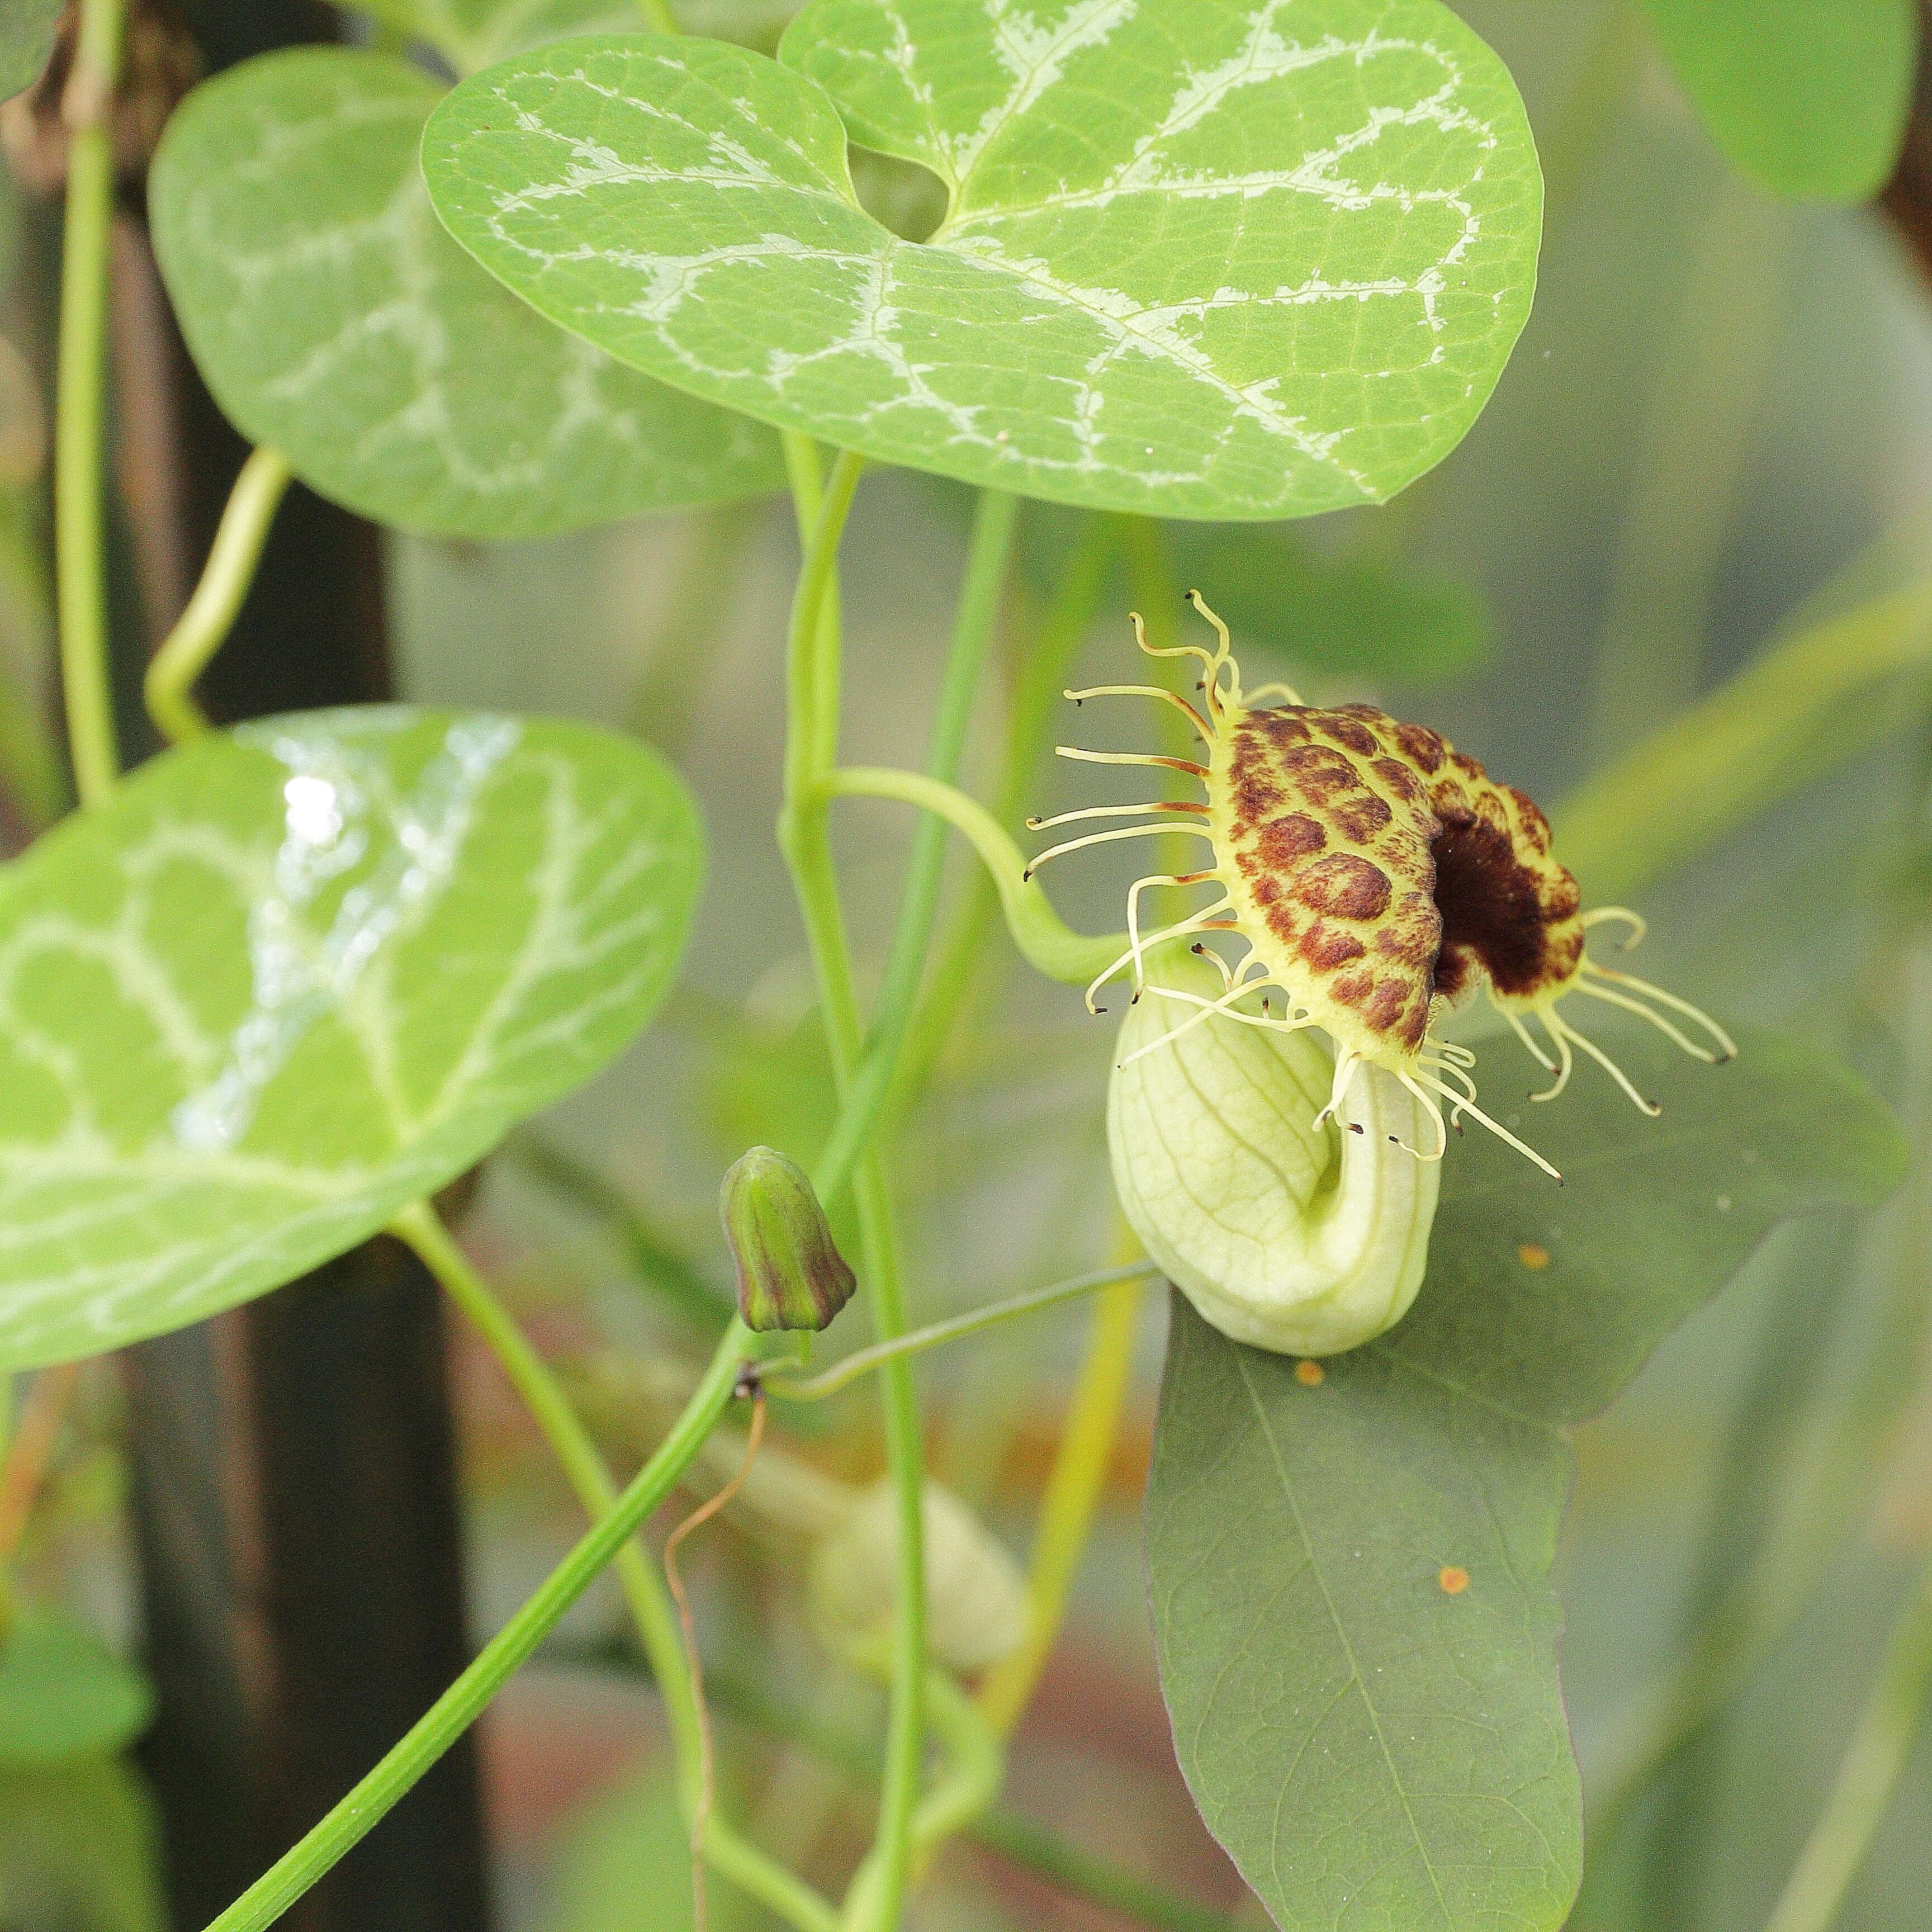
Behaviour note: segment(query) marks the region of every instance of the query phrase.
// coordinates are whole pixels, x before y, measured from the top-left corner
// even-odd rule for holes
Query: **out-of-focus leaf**
[[[645,23],[636,0],[352,0],[356,8],[440,54],[458,74],[467,74],[521,52],[574,34],[636,31]]]
[[[1475,586],[1434,570],[1372,559],[1329,556],[1286,530],[1268,526],[1226,528],[1171,524],[1164,526],[1180,581],[1197,589],[1234,631],[1248,682],[1259,683],[1268,675],[1250,666],[1272,660],[1286,672],[1424,684],[1444,681],[1478,668],[1490,654],[1494,642],[1487,604]]]
[[[782,482],[776,440],[766,430],[620,366],[580,338],[557,329],[485,274],[446,235],[429,206],[416,160],[422,128],[441,91],[423,72],[390,56],[340,48],[299,48],[250,60],[199,87],[171,119],[150,180],[157,254],[195,359],[225,412],[251,440],[280,448],[304,481],[362,514],[406,529],[485,539],[553,533],[653,509],[745,495]]]
[[[151,1702],[149,1688],[141,1673],[114,1655],[88,1628],[64,1616],[22,1610],[0,1645],[0,1766],[33,1766],[113,1754],[134,1740],[147,1722]]]
[[[32,1768],[0,1767],[0,1891],[3,1891],[10,1923],[54,1924],[78,1932],[164,1932],[167,1922],[161,1889],[158,1834],[146,1792],[136,1773],[122,1760],[101,1758]]]
[[[702,868],[694,809],[674,772],[636,742],[563,722],[372,707],[272,718],[164,754],[122,783],[110,803],[64,820],[0,877],[0,1369],[81,1357],[182,1325],[277,1286],[374,1232],[408,1200],[434,1192],[496,1144],[509,1126],[578,1085],[622,1048],[657,1006],[680,958]]]
[[[5,0],[0,6],[0,100],[9,98],[32,86],[39,77],[50,56],[64,0]]]
[[[669,1778],[654,1769],[622,1783],[594,1802],[572,1822],[552,1862],[550,1876],[556,1903],[543,1922],[546,1932],[692,1932],[694,1924],[690,1843]],[[754,1915],[741,1894],[715,1875],[706,1874],[707,1918],[713,1932],[749,1932]]]
[[[1922,583],[1866,602],[1771,646],[1760,658],[1588,780],[1554,812],[1557,850],[1594,900],[1622,900],[1773,801],[1868,747],[1876,734],[1900,722],[1900,713],[1883,700],[1885,687],[1932,664],[1932,586]]]
[[[1917,0],[1645,0],[1653,28],[1706,127],[1733,165],[1773,193],[1796,200],[1856,202],[1869,198],[1882,186],[1897,160],[1911,94],[1919,33]]]
[[[1750,1032],[1738,1062],[1714,1070],[1681,1058],[1654,1036],[1616,1034],[1612,1051],[1666,1112],[1652,1122],[1600,1084],[1577,1086],[1552,1108],[1504,1112],[1566,1174],[1560,1191],[1501,1143],[1473,1132],[1451,1149],[1424,1286],[1408,1318],[1374,1344],[1327,1361],[1312,1386],[1291,1361],[1229,1342],[1178,1300],[1148,1498],[1148,1549],[1162,1672],[1182,1766],[1205,1818],[1284,1928],[1379,1924],[1428,1932],[1507,1925],[1554,1932],[1567,1915],[1580,1871],[1580,1793],[1556,1677],[1560,1610],[1549,1576],[1571,1466],[1561,1430],[1606,1404],[1668,1330],[1727,1279],[1778,1220],[1832,1203],[1880,1199],[1902,1171],[1902,1140],[1882,1106],[1846,1072],[1792,1040]],[[1498,1085],[1506,1041],[1484,1054],[1488,1090]]]
[[[1487,400],[1528,313],[1540,232],[1540,181],[1520,98],[1494,53],[1436,0],[1298,0],[1292,23],[1276,0],[1094,0],[1024,14],[998,0],[814,0],[787,31],[778,64],[746,50],[688,38],[573,41],[472,76],[432,117],[422,153],[432,194],[452,234],[542,311],[619,358],[693,393],[880,459],[1065,502],[1200,518],[1279,518],[1385,498],[1453,448]],[[938,175],[950,194],[948,218],[924,242],[902,240],[859,206],[847,166],[848,140]]]

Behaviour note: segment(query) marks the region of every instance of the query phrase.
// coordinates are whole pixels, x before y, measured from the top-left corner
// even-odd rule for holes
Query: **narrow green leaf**
[[[172,118],[150,176],[150,204],[160,267],[196,362],[224,411],[251,440],[279,448],[305,482],[365,515],[407,529],[484,539],[551,533],[656,508],[746,494],[782,482],[775,440],[765,430],[619,366],[585,341],[555,328],[476,267],[446,236],[429,206],[416,162],[418,142],[440,90],[421,71],[392,56],[339,48],[304,48],[264,55],[199,87]]]
[[[32,86],[44,70],[52,49],[64,0],[7,0],[0,8],[0,100],[11,98]]]
[[[1052,0],[1022,14],[997,0],[815,0],[786,32],[780,64],[717,42],[658,38],[574,41],[498,66],[460,86],[430,119],[423,165],[451,232],[513,290],[619,358],[708,398],[884,460],[1069,502],[1197,518],[1279,518],[1385,498],[1436,462],[1466,432],[1496,382],[1530,306],[1540,227],[1540,181],[1520,99],[1496,56],[1436,0]],[[931,170],[949,193],[947,218],[925,242],[902,240],[860,208],[847,167],[850,139]]]
[[[574,724],[378,707],[291,716],[201,740],[143,766],[104,808],[66,820],[0,878],[0,1370],[82,1356],[179,1326],[271,1288],[380,1228],[399,1206],[458,1175],[520,1120],[580,1083],[622,1048],[652,1012],[674,972],[699,881],[701,841],[692,806],[673,772],[640,745]]]
[[[1562,1430],[1607,1402],[1669,1329],[1726,1280],[1778,1219],[1827,1204],[1877,1200],[1901,1173],[1901,1138],[1880,1104],[1832,1062],[1793,1040],[1751,1032],[1737,1062],[1715,1070],[1683,1060],[1652,1035],[1615,1034],[1612,1052],[1666,1111],[1653,1122],[1582,1076],[1558,1105],[1503,1114],[1565,1170],[1560,1191],[1502,1144],[1474,1131],[1451,1147],[1426,1280],[1410,1317],[1375,1344],[1329,1360],[1307,1382],[1293,1361],[1229,1342],[1178,1298],[1148,1496],[1148,1545],[1162,1675],[1181,1765],[1205,1819],[1283,1928],[1401,1928],[1402,1932],[1555,1932],[1565,1919],[1580,1874],[1580,1792],[1564,1730],[1556,1666],[1561,1609],[1549,1577],[1572,1466]],[[1507,1040],[1485,1048],[1486,1099],[1512,1075]]]
[[[1645,0],[1652,27],[1704,124],[1734,166],[1775,194],[1803,201],[1861,202],[1882,188],[1896,164],[1911,97],[1920,34],[1917,0]]]
[[[34,1766],[112,1754],[134,1741],[148,1721],[152,1700],[142,1673],[115,1656],[88,1628],[64,1616],[22,1610],[0,1646],[0,1766]]]

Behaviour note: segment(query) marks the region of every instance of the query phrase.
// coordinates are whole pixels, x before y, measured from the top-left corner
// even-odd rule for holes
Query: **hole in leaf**
[[[944,220],[950,206],[949,192],[943,180],[922,164],[903,158],[854,147],[848,151],[853,183],[860,206],[876,220],[902,239],[916,243],[927,241]]]

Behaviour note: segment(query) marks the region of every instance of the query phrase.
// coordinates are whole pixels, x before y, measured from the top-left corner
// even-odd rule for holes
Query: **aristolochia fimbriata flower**
[[[1338,1120],[1428,1162],[1442,1158],[1449,1127],[1468,1114],[1555,1177],[1551,1164],[1478,1105],[1473,1052],[1438,1032],[1448,1012],[1480,988],[1553,1080],[1534,1100],[1553,1100],[1568,1084],[1578,1051],[1598,1062],[1642,1110],[1658,1112],[1561,1005],[1578,994],[1640,1015],[1687,1052],[1712,1064],[1736,1052],[1724,1030],[1684,1000],[1588,956],[1589,928],[1614,920],[1641,937],[1642,921],[1622,908],[1583,910],[1575,880],[1552,855],[1550,824],[1535,804],[1425,727],[1400,722],[1371,705],[1310,707],[1281,685],[1244,691],[1226,626],[1192,593],[1219,646],[1154,650],[1134,619],[1143,651],[1201,662],[1200,705],[1156,686],[1106,686],[1068,696],[1146,695],[1179,708],[1201,739],[1206,760],[1062,749],[1064,755],[1100,763],[1166,766],[1200,780],[1205,800],[1093,808],[1034,822],[1035,827],[1124,816],[1150,822],[1088,833],[1048,849],[1033,865],[1105,841],[1180,830],[1205,842],[1209,862],[1196,870],[1141,878],[1128,893],[1128,947],[1088,990],[1090,1010],[1100,987],[1124,971],[1174,1019],[1157,1028],[1143,1015],[1123,1034],[1122,1071],[1156,1054],[1168,1060],[1168,1108],[1212,1105],[1172,1058],[1178,1043],[1217,1018],[1280,1036],[1316,1032],[1330,1043],[1326,1090],[1307,1124],[1313,1133]],[[1142,896],[1153,887],[1210,887],[1207,902],[1156,930],[1142,930]],[[1148,974],[1150,956],[1184,938],[1219,976],[1205,986]],[[1390,1104],[1351,1105],[1358,1082],[1384,1075],[1408,1096],[1413,1133],[1388,1126]],[[1330,1324],[1350,1333],[1376,1309],[1407,1306],[1387,1282],[1356,1298],[1363,1321]],[[1124,1180],[1122,1202],[1138,1228],[1145,1203]],[[1177,1146],[1189,1138],[1184,1123],[1149,1121]],[[1122,1174],[1120,1088],[1116,1078],[1115,1173]],[[1238,1240],[1252,1271],[1288,1266],[1292,1255],[1263,1264]],[[1210,1248],[1228,1232],[1224,1220],[1203,1240]],[[1161,1237],[1173,1249],[1172,1213]],[[1299,1340],[1264,1346],[1316,1348]]]

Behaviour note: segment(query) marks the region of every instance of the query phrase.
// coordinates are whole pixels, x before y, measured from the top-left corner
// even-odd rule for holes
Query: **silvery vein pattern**
[[[1540,218],[1540,182],[1520,100],[1495,56],[1434,0],[818,0],[787,34],[781,66],[716,43],[658,40],[568,41],[477,76],[433,116],[423,152],[432,194],[455,236],[542,310],[622,358],[700,394],[886,460],[1070,501],[1204,517],[1282,516],[1380,500],[1429,466],[1458,440],[1486,398],[1528,309]],[[922,244],[894,236],[856,206],[845,166],[850,138],[929,168],[950,195],[945,222]]]
[[[697,829],[681,788],[650,754],[596,732],[554,723],[378,709],[275,720],[174,754],[132,781],[108,810],[70,823],[17,865],[0,904],[0,1363],[10,1366],[87,1353],[180,1324],[274,1286],[380,1226],[398,1205],[459,1174],[518,1119],[586,1078],[630,1037],[662,994],[680,948],[697,880]]]

